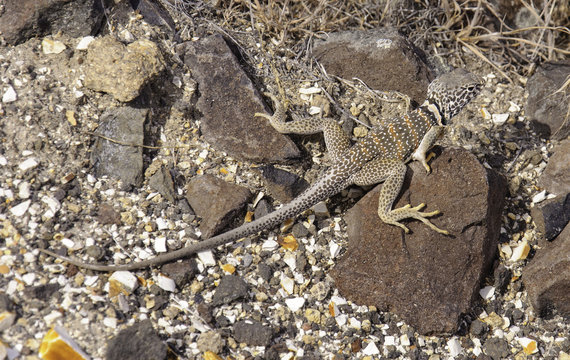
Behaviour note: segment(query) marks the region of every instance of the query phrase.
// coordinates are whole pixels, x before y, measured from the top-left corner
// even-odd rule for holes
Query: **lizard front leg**
[[[265,95],[271,98],[274,104],[275,110],[273,116],[263,113],[255,113],[255,116],[263,117],[269,120],[271,125],[279,132],[285,134],[301,134],[308,135],[323,132],[325,142],[329,155],[334,163],[341,159],[343,153],[347,151],[350,147],[350,139],[335,120],[328,118],[311,117],[303,118],[292,117],[293,121],[286,122],[286,110],[279,100],[272,93],[265,93]]]
[[[423,138],[420,144],[416,150],[412,155],[412,159],[419,161],[424,167],[429,174],[431,169],[428,162],[434,154],[432,153],[426,157],[427,152],[434,144],[438,138],[442,135],[444,128],[443,126],[433,126],[428,131]]]
[[[402,187],[407,169],[406,165],[401,161],[394,159],[386,159],[378,158],[366,164],[353,178],[353,183],[357,185],[372,185],[384,181],[379,197],[378,212],[380,219],[386,223],[393,225],[398,226],[408,233],[409,229],[399,221],[408,218],[413,218],[421,221],[435,231],[444,234],[450,234],[445,230],[439,229],[426,218],[439,214],[439,211],[425,212],[420,211],[426,204],[421,204],[412,208],[409,204],[403,207],[392,210],[392,206]]]

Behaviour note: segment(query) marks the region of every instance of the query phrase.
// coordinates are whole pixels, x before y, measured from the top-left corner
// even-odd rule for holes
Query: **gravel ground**
[[[480,114],[476,123],[465,117],[441,144],[464,147],[478,156],[482,163],[492,168],[498,157],[509,159],[499,171],[507,177],[511,191],[503,217],[501,266],[512,271],[504,291],[497,290],[499,282],[491,273],[475,306],[470,325],[454,336],[423,336],[392,314],[350,303],[341,297],[327,273],[335,264],[327,238],[333,237],[342,247],[346,240],[342,213],[352,193],[344,192],[326,205],[332,214],[327,220],[313,215],[299,217],[294,225],[298,250],[292,251],[278,244],[278,229],[184,262],[183,269],[169,269],[167,278],[157,270],[139,271],[118,280],[103,274],[80,270],[40,254],[39,247],[64,248],[85,259],[122,260],[128,257],[144,258],[168,248],[180,247],[192,236],[199,235],[198,220],[183,199],[186,183],[175,180],[176,202],[168,202],[147,183],[135,189],[110,178],[96,177],[90,159],[95,138],[92,134],[105,110],[120,104],[110,96],[82,87],[81,51],[73,50],[81,38],[57,37],[68,48],[59,54],[47,54],[41,39],[32,39],[17,46],[0,46],[0,75],[4,83],[0,108],[0,298],[2,350],[25,359],[36,359],[43,338],[52,326],[62,326],[79,347],[93,358],[104,358],[120,331],[148,318],[162,342],[180,359],[209,358],[303,358],[422,359],[481,358],[544,359],[567,358],[570,351],[569,325],[559,316],[546,320],[534,314],[520,279],[527,260],[510,261],[504,252],[525,237],[533,250],[540,243],[528,209],[537,190],[536,181],[547,163],[552,143],[533,134],[524,117],[526,78],[518,77],[513,85],[503,81],[491,69],[476,65],[475,57],[465,59],[485,80],[485,91],[472,107],[472,113],[484,106],[490,114],[509,114],[504,124]],[[143,153],[146,166],[168,165],[177,170],[177,179],[189,180],[198,174],[212,174],[248,188],[256,195],[265,190],[252,164],[233,159],[215,149],[200,137],[200,124],[173,111],[166,111],[157,104],[155,111],[166,118],[165,125],[147,124],[146,132],[157,133],[163,142],[182,144],[179,148],[146,149]],[[318,137],[302,141],[315,160],[311,165],[284,167],[311,180],[320,170],[324,149]],[[124,30],[138,38],[151,38],[168,53],[174,43],[161,39],[160,31],[136,18]],[[167,66],[168,79],[183,78],[181,100],[192,99],[192,81],[184,68]],[[144,341],[155,344],[154,336],[141,332]],[[513,146],[507,144],[522,133],[527,135]],[[256,47],[251,37],[245,46]],[[168,92],[168,85],[163,84],[162,93]],[[14,99],[6,83],[15,91]],[[175,289],[169,278],[176,279]]]

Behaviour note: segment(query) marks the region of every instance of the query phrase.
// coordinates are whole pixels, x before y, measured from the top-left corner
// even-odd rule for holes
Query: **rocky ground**
[[[457,53],[425,48],[421,57],[410,41],[420,39],[391,31],[344,33],[321,43],[299,42],[301,49],[286,46],[263,21],[253,27],[222,4],[185,3],[188,7],[161,9],[156,2],[141,2],[136,13],[128,2],[118,2],[103,12],[89,1],[45,3],[36,15],[23,12],[27,5],[9,1],[0,5],[0,96],[0,359],[70,358],[73,353],[92,358],[125,359],[263,359],[452,359],[568,359],[570,353],[568,293],[570,226],[568,88],[562,88],[570,70],[568,61],[541,64],[533,74],[504,73],[486,63],[467,45]],[[157,269],[108,274],[82,270],[38,252],[44,247],[91,262],[122,263],[152,257],[264,215],[301,192],[329,163],[322,138],[280,135],[253,113],[271,110],[261,92],[268,90],[288,100],[290,112],[302,116],[329,115],[338,119],[355,140],[365,135],[367,128],[422,101],[429,80],[453,66],[466,68],[482,77],[483,92],[456,118],[437,148],[431,175],[414,163],[399,205],[424,202],[443,213],[433,221],[452,232],[452,237],[438,237],[418,223],[408,222],[413,234],[403,236],[400,230],[377,222],[375,190],[352,187],[279,228]],[[48,14],[52,28],[39,27],[41,10]],[[344,54],[337,42],[347,41],[358,49]],[[391,51],[375,53],[369,41]],[[355,30],[355,25],[334,30]]]

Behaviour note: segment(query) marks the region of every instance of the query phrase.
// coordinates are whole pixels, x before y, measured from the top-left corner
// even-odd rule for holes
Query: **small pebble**
[[[92,36],[85,36],[87,37],[83,37],[79,42],[76,47],[77,50],[87,50],[88,47],[90,43],[94,41],[96,39]]]
[[[19,168],[23,171],[27,171],[34,168],[39,165],[38,161],[34,158],[29,158],[19,164]]]
[[[492,286],[486,286],[479,291],[479,293],[481,296],[483,298],[487,300],[491,299],[493,297],[495,290],[496,289]]]
[[[13,102],[17,100],[17,95],[15,91],[12,86],[8,86],[2,97],[2,102],[5,103],[9,103]]]
[[[375,343],[376,342],[370,341],[362,351],[363,354],[369,356],[381,354],[378,348]]]
[[[42,40],[42,50],[44,54],[58,54],[64,51],[66,48],[65,44],[63,44],[63,42],[46,38]]]

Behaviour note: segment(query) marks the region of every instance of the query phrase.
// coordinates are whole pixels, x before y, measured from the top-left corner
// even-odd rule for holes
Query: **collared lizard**
[[[412,160],[420,161],[427,171],[430,171],[426,158],[426,153],[436,141],[445,126],[458,112],[478,94],[482,85],[478,77],[462,69],[457,69],[435,79],[428,87],[427,100],[416,109],[404,115],[390,120],[372,128],[366,136],[352,146],[349,138],[334,119],[313,117],[286,122],[286,110],[273,94],[267,94],[274,102],[275,111],[272,116],[257,113],[254,115],[266,118],[279,133],[310,134],[323,132],[326,146],[331,156],[332,164],[315,183],[293,200],[280,208],[262,217],[221,234],[178,250],[138,262],[121,265],[108,265],[88,263],[56,254],[48,250],[40,250],[45,253],[82,268],[100,271],[132,270],[155,266],[185,257],[195,253],[220,246],[273,227],[337,193],[350,185],[371,185],[383,182],[378,205],[378,215],[384,222],[397,226],[408,232],[408,228],[399,221],[409,218],[417,219],[439,233],[447,234],[447,231],[438,228],[427,219],[435,215],[440,211],[420,212],[426,204],[420,204],[414,207],[410,205],[395,209],[392,206],[402,187],[407,167],[406,163]]]

